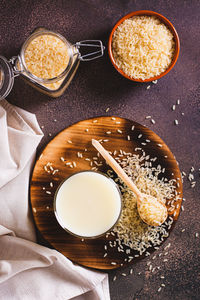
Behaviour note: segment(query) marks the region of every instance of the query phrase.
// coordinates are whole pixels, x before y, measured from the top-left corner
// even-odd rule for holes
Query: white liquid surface
[[[98,173],[88,171],[86,172],[78,173],[72,176],[64,182],[58,191],[56,198],[56,212],[58,221],[64,228],[77,235],[84,237],[91,237],[103,234],[113,226],[119,217],[121,209],[121,201],[120,194],[115,184],[108,178]]]

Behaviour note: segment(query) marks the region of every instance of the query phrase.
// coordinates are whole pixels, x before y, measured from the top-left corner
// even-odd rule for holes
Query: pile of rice
[[[122,193],[122,202],[123,207],[120,219],[113,229],[116,235],[116,240],[119,246],[118,251],[124,252],[123,245],[125,245],[139,252],[140,255],[146,251],[150,247],[154,247],[160,245],[163,240],[169,235],[168,231],[173,223],[173,218],[169,217],[165,223],[156,227],[149,226],[142,221],[138,213],[136,198],[132,191],[122,182],[120,178],[114,179],[118,184]],[[148,156],[143,153],[142,156],[130,153],[122,159],[117,159],[124,170],[132,179],[140,191],[160,199],[165,203],[168,200],[178,201],[179,197],[176,195],[175,179],[169,181],[163,177],[163,170],[160,165],[153,167],[151,161],[147,161]],[[113,171],[109,170],[109,176],[113,177]],[[158,177],[162,176],[162,178]]]
[[[28,71],[37,77],[44,79],[50,79],[54,78],[58,76],[65,70],[67,66],[69,61],[69,57],[67,45],[58,37],[46,33],[38,36],[33,39],[28,45],[25,51],[25,61]],[[62,79],[54,83],[46,84],[42,84],[45,86],[53,90],[59,87],[64,79]]]
[[[151,16],[135,16],[125,20],[118,26],[113,35],[112,44],[112,51],[117,66],[125,73],[132,78],[145,80],[161,74],[168,68],[172,61],[174,53],[175,43],[171,31],[167,28],[165,24],[160,22],[158,18]]]

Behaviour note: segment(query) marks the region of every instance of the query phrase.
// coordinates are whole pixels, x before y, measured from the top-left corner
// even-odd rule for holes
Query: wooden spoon
[[[149,225],[154,226],[158,226],[165,222],[168,216],[167,209],[165,205],[161,200],[154,197],[140,192],[136,185],[134,184],[132,180],[124,171],[121,167],[102,145],[96,140],[92,138],[92,144],[98,151],[103,157],[110,166],[125,183],[129,188],[133,191],[137,198],[137,206],[139,214],[142,220]]]

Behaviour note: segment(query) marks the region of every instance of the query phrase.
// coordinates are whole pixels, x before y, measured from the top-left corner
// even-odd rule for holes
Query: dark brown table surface
[[[156,132],[167,144],[175,155],[180,164],[180,169],[188,174],[192,166],[196,169],[193,173],[197,185],[192,189],[186,177],[184,181],[184,195],[185,199],[184,208],[174,230],[164,245],[155,253],[157,259],[147,258],[127,268],[109,272],[111,300],[154,299],[170,300],[180,299],[185,300],[200,299],[200,259],[199,255],[200,245],[200,238],[195,237],[195,233],[200,233],[200,220],[199,215],[200,209],[199,188],[200,148],[200,107],[199,70],[200,46],[199,25],[200,1],[172,0],[137,0],[133,1],[123,0],[112,1],[108,0],[30,1],[4,1],[0,0],[0,54],[8,58],[19,53],[19,49],[24,41],[36,27],[41,26],[57,31],[73,43],[80,40],[89,39],[100,39],[107,44],[109,34],[113,26],[119,18],[132,11],[144,9],[153,10],[164,15],[173,23],[179,34],[181,45],[180,55],[177,63],[173,70],[156,84],[150,84],[150,89],[146,89],[149,84],[134,83],[123,78],[115,71],[110,62],[106,51],[103,58],[89,63],[81,63],[77,73],[71,84],[62,97],[55,99],[41,94],[23,82],[20,78],[16,78],[13,90],[7,98],[9,102],[36,114],[39,124],[43,127],[44,137],[38,149],[39,152],[49,140],[64,128],[79,120],[101,115],[115,115],[131,119],[146,125]],[[147,261],[152,261],[153,267],[160,266],[160,270],[156,269],[153,273],[148,270]],[[154,125],[144,118],[149,114],[157,121]],[[176,106],[176,110],[172,111],[171,106],[176,103],[179,98],[181,104]],[[169,242],[172,246],[167,250],[163,250]],[[157,291],[161,284],[165,285],[159,293]],[[175,118],[179,121],[179,126],[174,125]],[[131,267],[134,274],[129,274]],[[105,112],[109,106],[110,112]],[[115,274],[117,279],[113,281]],[[122,273],[127,274],[126,278]]]

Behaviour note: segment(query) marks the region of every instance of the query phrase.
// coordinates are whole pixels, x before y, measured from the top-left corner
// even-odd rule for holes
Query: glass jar
[[[100,40],[86,40],[77,42],[73,45],[64,37],[58,33],[47,30],[43,28],[39,28],[31,35],[28,38],[23,44],[19,55],[13,57],[9,60],[2,56],[0,56],[0,99],[6,97],[10,92],[13,86],[15,77],[20,75],[26,82],[41,92],[53,97],[58,97],[62,95],[70,83],[76,72],[79,65],[80,61],[89,61],[97,58],[103,56],[104,50],[105,48]],[[33,61],[31,61],[31,53],[29,48],[40,38],[48,38],[59,42],[66,57],[65,63],[62,71],[51,78],[48,78],[48,74],[44,76],[37,76],[29,69],[34,68],[34,63],[35,57],[33,57]],[[55,66],[52,66],[52,70],[57,69],[55,68],[61,69],[60,62],[61,56],[59,53]],[[80,50],[81,47],[90,49],[94,49],[94,51],[81,55]],[[30,54],[29,64],[28,66],[27,53]],[[42,72],[46,70],[42,65]],[[52,47],[48,49],[52,49],[54,45],[52,43]],[[50,66],[48,64],[48,70],[50,70]],[[38,54],[42,56],[42,52]],[[54,63],[56,59],[54,56]]]

